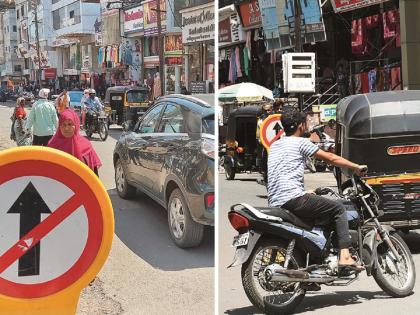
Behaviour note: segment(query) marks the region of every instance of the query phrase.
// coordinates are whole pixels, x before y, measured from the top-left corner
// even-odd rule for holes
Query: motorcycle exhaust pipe
[[[270,268],[270,266],[265,269],[265,277],[266,281],[281,282],[297,282],[320,283],[326,283],[333,282],[337,278],[326,275],[318,275],[309,273],[305,271],[284,269],[274,268]]]

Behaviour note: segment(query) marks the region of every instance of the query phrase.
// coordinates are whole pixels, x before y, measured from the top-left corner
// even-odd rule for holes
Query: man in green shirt
[[[55,133],[57,129],[58,121],[56,110],[54,104],[48,101],[47,98],[49,93],[49,89],[41,89],[39,93],[39,100],[35,102],[29,114],[26,124],[26,129],[31,130],[33,127],[33,145],[47,146],[48,142]]]

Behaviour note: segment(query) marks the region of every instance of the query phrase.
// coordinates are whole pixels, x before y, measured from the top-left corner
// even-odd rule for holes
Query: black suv
[[[192,247],[200,244],[203,237],[204,225],[214,225],[214,168],[215,138],[214,107],[194,97],[181,95],[172,95],[159,98],[139,120],[131,130],[125,130],[117,142],[113,155],[116,188],[120,197],[126,199],[135,196],[137,188],[148,195],[168,210],[168,220],[171,237],[179,247]]]

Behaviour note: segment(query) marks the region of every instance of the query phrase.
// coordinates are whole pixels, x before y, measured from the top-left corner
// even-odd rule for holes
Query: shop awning
[[[272,91],[262,86],[252,83],[241,83],[239,84],[231,85],[223,88],[219,90],[219,94],[218,98],[220,102],[250,102],[269,101],[273,101],[274,99]]]

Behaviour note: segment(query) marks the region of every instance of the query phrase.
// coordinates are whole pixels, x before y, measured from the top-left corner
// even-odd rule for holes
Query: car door
[[[181,168],[181,161],[185,158],[183,155],[185,151],[183,148],[188,138],[188,134],[185,131],[185,115],[184,117],[185,108],[179,104],[169,102],[164,111],[160,120],[156,135],[154,153],[153,168],[155,181],[153,187],[153,192],[159,199],[163,200],[164,196],[164,187],[166,179],[169,173],[176,172],[176,170]]]
[[[151,156],[150,147],[155,146],[154,139],[156,135],[155,131],[160,117],[165,106],[165,104],[158,104],[150,109],[144,116],[142,120],[135,129],[127,140],[127,146],[130,163],[130,171],[133,175],[133,178],[142,189],[151,190],[153,183],[153,172],[151,162],[153,160],[153,156]]]

